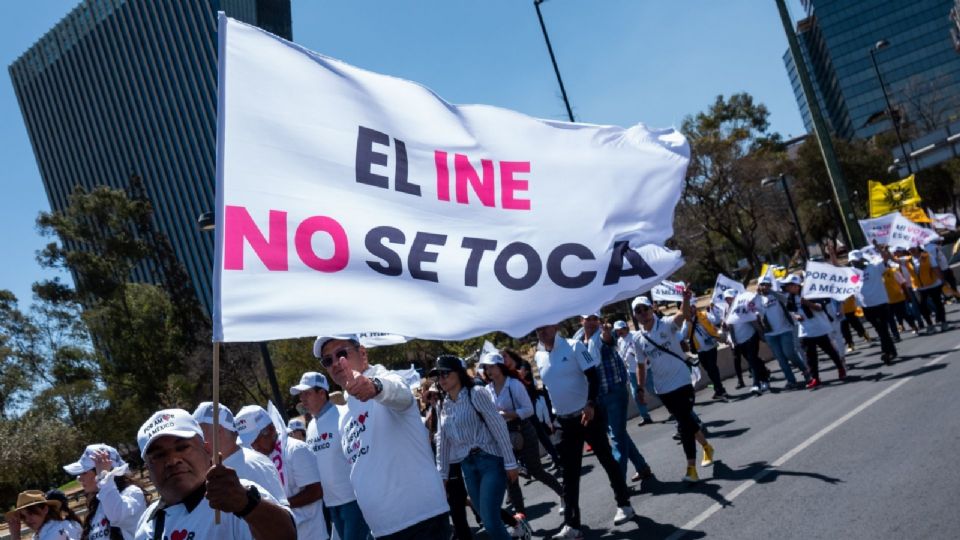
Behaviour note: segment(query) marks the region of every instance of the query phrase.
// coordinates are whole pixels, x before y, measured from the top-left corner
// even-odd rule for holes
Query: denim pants
[[[613,443],[612,448],[613,457],[618,463],[622,476],[626,477],[628,460],[632,463],[638,472],[647,467],[647,463],[628,434],[626,427],[628,399],[627,383],[620,383],[611,387],[607,393],[600,396],[598,400],[600,405],[605,410],[609,437]]]
[[[504,469],[504,460],[498,456],[494,456],[482,451],[476,451],[466,457],[461,463],[461,469],[466,487],[472,501],[478,507],[479,513],[488,536],[492,539],[503,540],[511,540],[500,516],[500,509],[506,489],[506,475]]]
[[[628,375],[631,392],[637,406],[640,416],[646,420],[650,418],[649,410],[646,404],[640,402],[637,396],[638,380],[635,372],[628,372]],[[645,395],[654,395],[653,378],[652,374],[648,369],[647,373],[646,382]]]
[[[800,358],[793,330],[773,335],[769,334],[765,335],[766,343],[776,358],[787,382],[792,385],[797,382],[790,366],[791,362],[803,375],[808,372],[806,363]]]
[[[328,507],[333,524],[341,540],[365,540],[372,537],[368,526],[365,521],[357,502],[352,501],[341,505]]]

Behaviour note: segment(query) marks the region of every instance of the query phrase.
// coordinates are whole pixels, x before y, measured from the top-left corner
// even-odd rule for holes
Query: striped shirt
[[[437,468],[443,479],[448,479],[449,464],[462,462],[475,447],[489,454],[503,458],[506,470],[518,468],[505,421],[496,409],[490,393],[481,387],[468,388],[464,387],[460,390],[457,401],[448,396],[443,400],[436,439],[437,457]]]
[[[626,384],[628,378],[625,364],[617,349],[615,344],[607,344],[602,341],[600,331],[596,331],[585,343],[588,351],[599,363],[598,372],[600,382],[599,395],[605,395],[620,385]]]

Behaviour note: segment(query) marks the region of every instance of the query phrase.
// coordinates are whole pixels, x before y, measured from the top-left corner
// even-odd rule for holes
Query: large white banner
[[[898,212],[894,212],[875,218],[857,220],[864,234],[867,244],[876,244],[880,245],[889,243],[889,238],[894,221],[897,217],[902,215]]]
[[[743,284],[726,276],[723,274],[718,274],[714,287],[711,301],[712,305],[719,306],[725,310],[727,306],[723,298],[723,295],[726,290],[733,290],[740,293],[746,290]]]
[[[748,291],[744,291],[739,293],[730,306],[725,321],[729,325],[753,321],[757,319],[762,308],[756,293]]]
[[[675,282],[664,280],[650,291],[653,301],[676,302],[682,302],[683,298],[683,291],[685,290],[686,286],[684,282]]]
[[[682,266],[681,253],[662,247],[673,234],[672,221],[689,158],[688,143],[678,131],[567,123],[533,118],[511,111],[484,105],[454,106],[416,83],[365,71],[304,49],[251,26],[220,17],[214,340],[254,341],[343,332],[374,332],[433,339],[463,339],[498,329],[518,337],[536,328],[648,290]]]
[[[923,246],[939,238],[939,236],[933,229],[927,228],[913,222],[898,213],[893,222],[889,238],[887,243],[890,247],[895,248],[901,247],[908,248],[915,246]]]
[[[933,221],[934,227],[938,229],[954,230],[956,229],[957,219],[956,215],[952,213],[935,213],[928,209],[927,211],[928,215]]]
[[[839,267],[826,263],[808,261],[805,270],[801,294],[803,298],[813,299],[832,298],[841,302],[854,295],[859,295],[862,285],[862,271],[852,267]]]

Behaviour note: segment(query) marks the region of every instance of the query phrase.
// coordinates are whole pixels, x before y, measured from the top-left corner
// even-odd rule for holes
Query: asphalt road
[[[900,357],[893,366],[884,366],[879,359],[879,345],[866,346],[858,339],[859,350],[847,357],[849,380],[839,383],[831,361],[821,362],[822,387],[815,390],[775,391],[784,384],[774,361],[774,392],[756,398],[739,389],[741,396],[728,402],[710,402],[711,390],[700,391],[696,409],[709,429],[711,442],[716,449],[715,465],[699,469],[703,482],[692,487],[681,482],[686,462],[679,444],[672,439],[676,424],[665,424],[666,410],[658,409],[653,414],[656,424],[640,428],[633,419],[628,430],[658,478],[637,488],[631,502],[639,515],[635,521],[614,528],[615,502],[604,473],[592,456],[586,456],[580,499],[585,537],[617,539],[692,538],[742,539],[747,538],[843,538],[847,539],[960,538],[960,512],[955,505],[960,489],[956,463],[960,458],[960,410],[955,399],[960,380],[960,310],[952,305],[947,317],[959,329],[917,338],[908,333],[898,345]],[[563,526],[554,495],[539,483],[521,480],[535,537],[549,537]]]

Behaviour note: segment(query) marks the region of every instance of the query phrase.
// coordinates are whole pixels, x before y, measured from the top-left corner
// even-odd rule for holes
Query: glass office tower
[[[154,208],[156,228],[169,238],[177,258],[183,263],[205,313],[211,314],[213,235],[199,231],[196,217],[214,209],[217,63],[217,11],[223,11],[234,17],[291,40],[290,0],[84,0],[8,68],[51,207],[56,211],[65,209],[76,186],[91,189],[99,185],[126,188],[132,175],[139,176]],[[155,282],[148,268],[137,268],[133,280]]]

